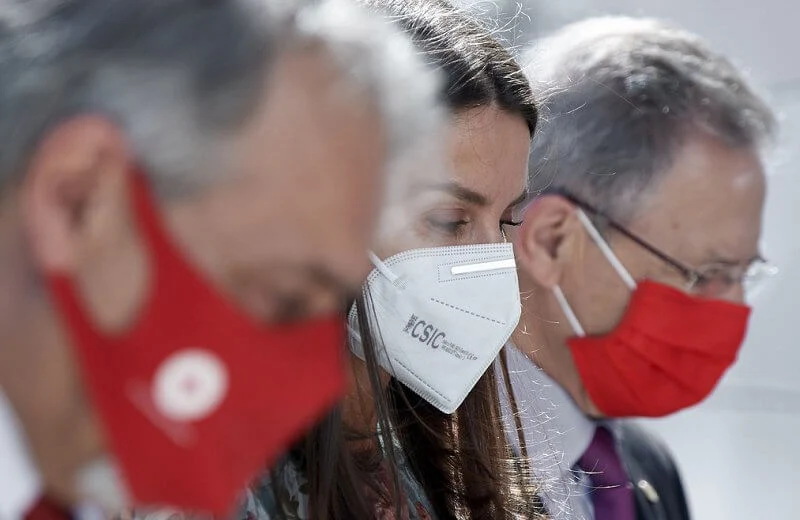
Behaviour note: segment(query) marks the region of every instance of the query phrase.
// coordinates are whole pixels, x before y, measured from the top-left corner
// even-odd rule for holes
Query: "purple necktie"
[[[634,494],[627,475],[615,447],[614,438],[606,427],[598,426],[592,441],[578,462],[578,467],[586,473],[590,479],[592,484],[591,497],[595,512],[595,520],[635,520]]]
[[[42,495],[33,505],[23,518],[23,520],[72,520],[73,517],[69,510],[60,504],[52,500],[47,495]]]

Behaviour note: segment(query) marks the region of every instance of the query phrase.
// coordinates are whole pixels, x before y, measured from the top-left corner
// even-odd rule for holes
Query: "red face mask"
[[[632,296],[626,313],[615,330],[605,335],[571,338],[568,343],[583,383],[592,401],[607,417],[624,417],[629,416],[658,417],[670,414],[698,403],[708,396],[726,371],[734,362],[745,335],[750,311],[748,307],[723,301],[694,297],[668,286],[650,281],[639,282]]]
[[[136,505],[172,506],[186,510],[229,514],[239,493],[257,473],[265,469],[342,394],[345,384],[343,368],[344,320],[337,316],[300,324],[267,326],[256,323],[216,290],[189,263],[166,235],[142,175],[133,175],[132,199],[152,270],[152,289],[131,329],[112,335],[97,330],[82,303],[77,290],[68,277],[55,274],[48,279],[52,297],[71,338],[90,395],[104,427],[107,444],[120,467],[125,484]]]
[[[583,384],[589,396],[600,411],[608,417],[658,417],[670,414],[698,403],[708,396],[726,371],[735,361],[746,334],[750,307],[729,302],[698,297],[653,281],[635,282],[585,215],[579,211],[582,221],[601,250],[620,276],[633,291],[627,310],[618,326],[611,333],[587,337],[559,287],[554,293],[578,337],[569,338],[568,344]]]

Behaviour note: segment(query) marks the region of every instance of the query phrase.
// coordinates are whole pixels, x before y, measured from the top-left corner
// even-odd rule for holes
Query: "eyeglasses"
[[[607,226],[629,239],[680,273],[687,281],[686,291],[711,296],[718,296],[725,293],[736,285],[742,285],[748,293],[764,280],[777,274],[778,269],[770,264],[763,258],[759,257],[747,266],[711,266],[700,269],[695,269],[665,253],[629,230],[592,205],[565,190],[554,190],[547,193],[563,197],[588,213],[595,219],[600,226]]]

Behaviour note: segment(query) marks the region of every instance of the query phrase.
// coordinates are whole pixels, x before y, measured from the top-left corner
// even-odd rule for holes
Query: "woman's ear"
[[[518,267],[522,275],[542,287],[551,289],[560,283],[564,267],[570,256],[570,251],[574,248],[572,243],[576,226],[575,208],[568,200],[556,195],[545,195],[534,200],[525,211],[522,224],[518,232],[514,237],[514,244]]]

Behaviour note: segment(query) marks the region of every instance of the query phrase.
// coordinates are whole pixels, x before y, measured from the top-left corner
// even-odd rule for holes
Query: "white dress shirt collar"
[[[516,417],[511,412],[507,395],[501,391],[504,419],[510,440],[519,450],[517,428],[522,427],[528,457],[544,504],[552,520],[594,520],[593,507],[589,496],[590,486],[582,472],[572,470],[593,439],[597,424],[581,411],[564,389],[514,346],[509,344],[506,349],[510,377],[516,403]]]
[[[0,388],[0,520],[19,520],[25,515],[39,497],[42,491],[41,479],[37,469],[30,455],[21,426],[10,403]]]
[[[529,405],[539,420],[543,420],[548,438],[563,455],[561,466],[568,470],[574,467],[593,439],[597,424],[583,412],[564,389],[524,354],[516,348],[510,348],[508,353],[509,369],[513,374],[512,384],[517,402]]]

